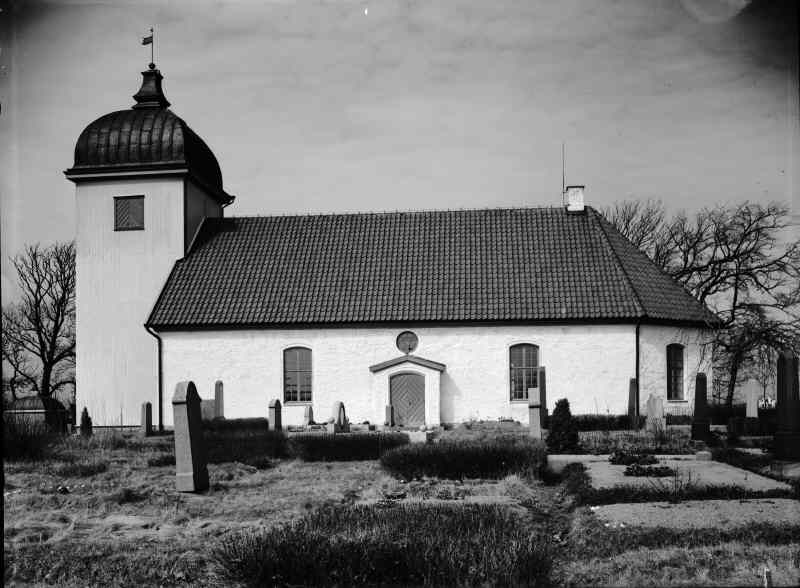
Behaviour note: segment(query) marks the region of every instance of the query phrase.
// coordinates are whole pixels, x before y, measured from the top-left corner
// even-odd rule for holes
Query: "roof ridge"
[[[348,216],[370,216],[394,214],[414,214],[468,212],[507,211],[564,211],[563,207],[559,205],[552,206],[483,207],[471,208],[414,209],[399,210],[347,211],[338,212],[334,211],[328,212],[286,213],[239,215],[231,215],[223,218],[234,220],[243,219],[270,218],[317,217]]]
[[[611,251],[625,279],[625,280],[633,295],[634,302],[638,308],[642,318],[647,318],[647,312],[642,302],[642,300],[631,279],[624,264],[612,243],[603,224],[600,220],[600,213],[593,209],[593,222],[598,226],[599,230],[603,237],[603,240]]]

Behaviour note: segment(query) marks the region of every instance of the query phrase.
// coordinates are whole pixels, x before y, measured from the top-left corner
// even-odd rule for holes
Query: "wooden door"
[[[418,427],[425,424],[425,400],[424,377],[418,374],[408,373],[395,374],[390,379],[390,401],[394,409],[395,421],[397,425],[411,427]]]

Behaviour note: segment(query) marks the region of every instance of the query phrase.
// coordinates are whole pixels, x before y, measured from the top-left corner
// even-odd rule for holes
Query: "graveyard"
[[[214,400],[201,400],[192,382],[179,383],[172,399],[175,430],[158,432],[153,428],[151,407],[143,405],[141,429],[125,431],[84,426],[73,435],[36,437],[29,429],[25,453],[4,461],[4,580],[7,585],[427,585],[797,585],[800,576],[800,464],[794,443],[798,430],[797,359],[781,357],[776,429],[772,436],[762,434],[770,426],[749,415],[723,426],[710,424],[703,374],[699,374],[692,423],[670,426],[660,397],[648,399],[643,428],[601,429],[576,424],[589,420],[571,416],[567,400],[559,400],[552,414],[546,414],[544,391],[529,403],[531,427],[513,421],[465,423],[420,431],[348,421],[345,402],[337,402],[328,418],[317,424],[309,408],[304,427],[282,427],[280,400],[269,402],[266,419],[225,420],[221,386]]]

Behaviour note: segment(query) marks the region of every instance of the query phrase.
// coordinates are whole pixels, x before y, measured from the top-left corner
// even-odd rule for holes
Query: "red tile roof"
[[[253,217],[206,219],[187,256],[176,263],[149,318],[148,325],[159,329],[219,328],[397,322],[497,322],[624,321],[649,320],[699,324],[714,321],[711,313],[635,248],[592,208],[577,214],[558,208],[499,209]]]

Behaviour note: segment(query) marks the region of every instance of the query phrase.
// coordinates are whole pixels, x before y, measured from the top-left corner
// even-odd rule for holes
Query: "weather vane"
[[[150,70],[155,68],[154,57],[154,30],[151,26],[150,31],[150,35],[142,37],[141,45],[150,45],[151,49],[151,61],[149,65]]]

